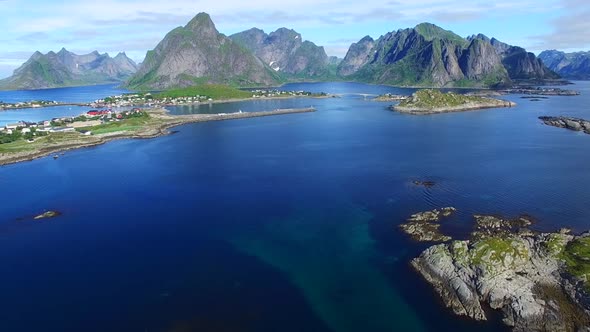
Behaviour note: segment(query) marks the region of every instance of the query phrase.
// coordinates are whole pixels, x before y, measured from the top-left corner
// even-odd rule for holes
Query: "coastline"
[[[35,150],[11,153],[0,153],[0,166],[38,159],[47,156],[71,150],[96,146],[101,145],[114,140],[123,139],[149,139],[159,137],[170,133],[167,129],[181,125],[200,122],[219,121],[258,117],[315,112],[316,108],[304,108],[279,109],[267,111],[220,114],[204,114],[182,115],[176,116],[168,114],[168,111],[163,108],[158,108],[147,110],[149,115],[160,121],[159,123],[146,126],[140,130],[131,132],[125,131],[102,134],[90,136],[83,139],[76,137],[72,141],[45,147]],[[76,132],[74,135],[80,135]]]

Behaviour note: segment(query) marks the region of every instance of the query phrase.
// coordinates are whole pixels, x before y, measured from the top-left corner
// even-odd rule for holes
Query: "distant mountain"
[[[464,38],[430,23],[422,23],[413,28],[388,33],[376,40],[366,36],[357,43],[352,44],[346,56],[338,67],[338,74],[348,79],[377,83],[411,86],[449,87],[472,86],[482,86],[489,87],[507,85],[514,79],[542,79],[557,78],[556,74],[547,69],[532,53],[528,53],[523,49],[507,45],[481,35]]]
[[[563,77],[569,79],[573,79],[590,80],[590,52],[581,52],[569,53],[553,50],[548,50],[539,54],[539,58],[543,61],[545,65]]]
[[[323,47],[318,46],[309,41],[303,41],[301,35],[293,30],[285,28],[281,28],[267,35],[263,30],[253,28],[230,36],[230,38],[252,52],[266,64],[274,70],[287,76],[294,76],[304,78],[313,78],[327,75],[328,71],[329,59]]]
[[[106,54],[101,54],[96,51],[83,55],[77,55],[62,48],[58,53],[52,52],[45,54],[36,51],[23,65],[16,69],[11,77],[0,80],[0,89],[37,89],[89,85],[124,81],[137,71],[137,65],[122,52],[113,58]]]
[[[502,62],[509,74],[511,79],[535,80],[554,79],[560,78],[560,76],[550,69],[538,58],[533,54],[520,47],[508,45],[493,38],[489,41],[502,57]]]
[[[247,86],[276,84],[279,80],[278,75],[251,52],[229,38],[218,32],[209,15],[205,13],[199,13],[186,26],[177,28],[168,33],[155,49],[148,52],[138,72],[129,79],[126,84],[129,88],[140,89],[164,89],[174,87],[183,87],[203,83],[216,83]]]

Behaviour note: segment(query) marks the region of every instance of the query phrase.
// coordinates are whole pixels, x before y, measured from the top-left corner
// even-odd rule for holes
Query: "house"
[[[8,124],[6,125],[6,129],[9,129],[14,130],[18,128],[19,127],[23,127],[23,124],[21,123],[15,123],[13,124]]]
[[[108,109],[110,110],[91,110],[86,113],[87,115],[91,116],[95,116],[111,114],[112,112],[112,110]]]
[[[23,128],[21,131],[22,134],[30,133],[31,131],[31,129],[29,128]]]

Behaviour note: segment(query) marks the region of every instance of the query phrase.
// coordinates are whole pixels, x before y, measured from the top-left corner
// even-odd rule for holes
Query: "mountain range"
[[[480,34],[465,38],[430,23],[422,23],[413,28],[403,29],[388,33],[374,40],[370,35],[351,45],[344,59],[328,56],[323,47],[302,39],[300,34],[291,29],[281,28],[268,34],[262,30],[254,28],[229,36],[220,33],[207,13],[199,13],[188,23],[169,32],[153,50],[148,51],[139,68],[123,54],[113,58],[94,52],[88,55],[78,56],[63,50],[56,54],[51,52],[46,55],[36,53],[8,79],[0,81],[0,86],[26,89],[122,80],[131,75],[124,83],[126,88],[141,90],[159,90],[205,83],[226,84],[236,86],[270,86],[292,81],[310,81],[343,80],[403,86],[454,87],[501,87],[520,80],[540,81],[559,78],[558,74],[547,68],[539,58],[520,47],[509,45]]]
[[[266,64],[274,70],[286,76],[305,78],[316,78],[320,76],[328,75],[328,67],[330,60],[323,47],[318,46],[309,41],[303,41],[301,35],[293,30],[285,28],[281,28],[267,35],[263,30],[253,28],[236,34],[229,37],[234,41],[252,52]]]
[[[590,79],[590,52],[583,52],[567,53],[555,50],[547,50],[539,54],[539,58],[551,69],[563,77],[569,79],[577,79],[586,80]]]
[[[14,71],[13,75],[5,79],[0,80],[0,89],[36,89],[99,84],[124,81],[137,71],[137,65],[124,53],[120,53],[114,57],[110,57],[107,53],[101,54],[96,51],[83,55],[78,55],[63,48],[58,52],[51,52],[44,54],[37,51],[22,65]]]
[[[451,87],[472,86],[491,87],[508,85],[514,80],[543,80],[560,78],[557,74],[548,69],[533,53],[529,53],[522,48],[505,44],[493,38],[491,39],[481,34],[464,38],[430,23],[422,23],[413,28],[400,30],[388,33],[375,40],[369,36],[362,38],[359,42],[352,44],[346,56],[338,68],[338,74],[347,79],[366,82],[407,86]]]

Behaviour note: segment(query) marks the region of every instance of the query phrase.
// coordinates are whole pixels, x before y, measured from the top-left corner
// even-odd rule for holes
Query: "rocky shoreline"
[[[582,131],[586,133],[586,134],[590,134],[590,121],[588,120],[577,118],[558,116],[557,117],[551,116],[540,116],[539,119],[545,124],[551,126],[577,131]]]
[[[412,266],[432,285],[446,306],[456,314],[482,321],[487,320],[486,307],[499,310],[503,318],[503,322],[515,331],[590,331],[590,244],[590,232],[575,237],[566,229],[552,233],[537,233],[526,228],[532,223],[531,217],[523,216],[511,219],[494,216],[475,215],[475,229],[469,240],[453,241],[435,245],[427,249],[411,262]]]
[[[397,105],[389,107],[393,110],[402,113],[416,115],[427,115],[454,112],[458,112],[492,108],[515,107],[516,103],[509,101],[484,97],[459,94],[450,92],[444,93],[438,90],[425,89],[417,91],[410,97],[402,101]]]
[[[267,111],[218,114],[204,114],[182,115],[175,116],[168,114],[168,111],[164,109],[152,109],[147,111],[151,116],[161,120],[159,124],[145,127],[138,131],[134,132],[125,132],[125,131],[96,135],[72,140],[61,144],[49,145],[37,150],[12,153],[6,153],[0,154],[0,166],[42,158],[53,154],[70,150],[96,146],[118,139],[136,138],[145,139],[153,138],[169,134],[169,129],[173,127],[185,124],[200,122],[215,121],[279,115],[315,112],[315,108],[299,108],[295,109],[279,109]]]
[[[501,92],[509,94],[523,94],[527,95],[548,96],[576,96],[580,95],[580,92],[573,90],[571,90],[556,88],[528,87],[517,87],[513,88],[501,90]]]
[[[392,109],[401,113],[416,115],[427,115],[445,113],[468,111],[484,109],[495,108],[508,108],[516,106],[516,103],[508,101],[490,99],[489,98],[490,102],[482,103],[469,103],[459,106],[438,107],[430,109],[426,108],[415,107],[411,107],[393,106]]]

